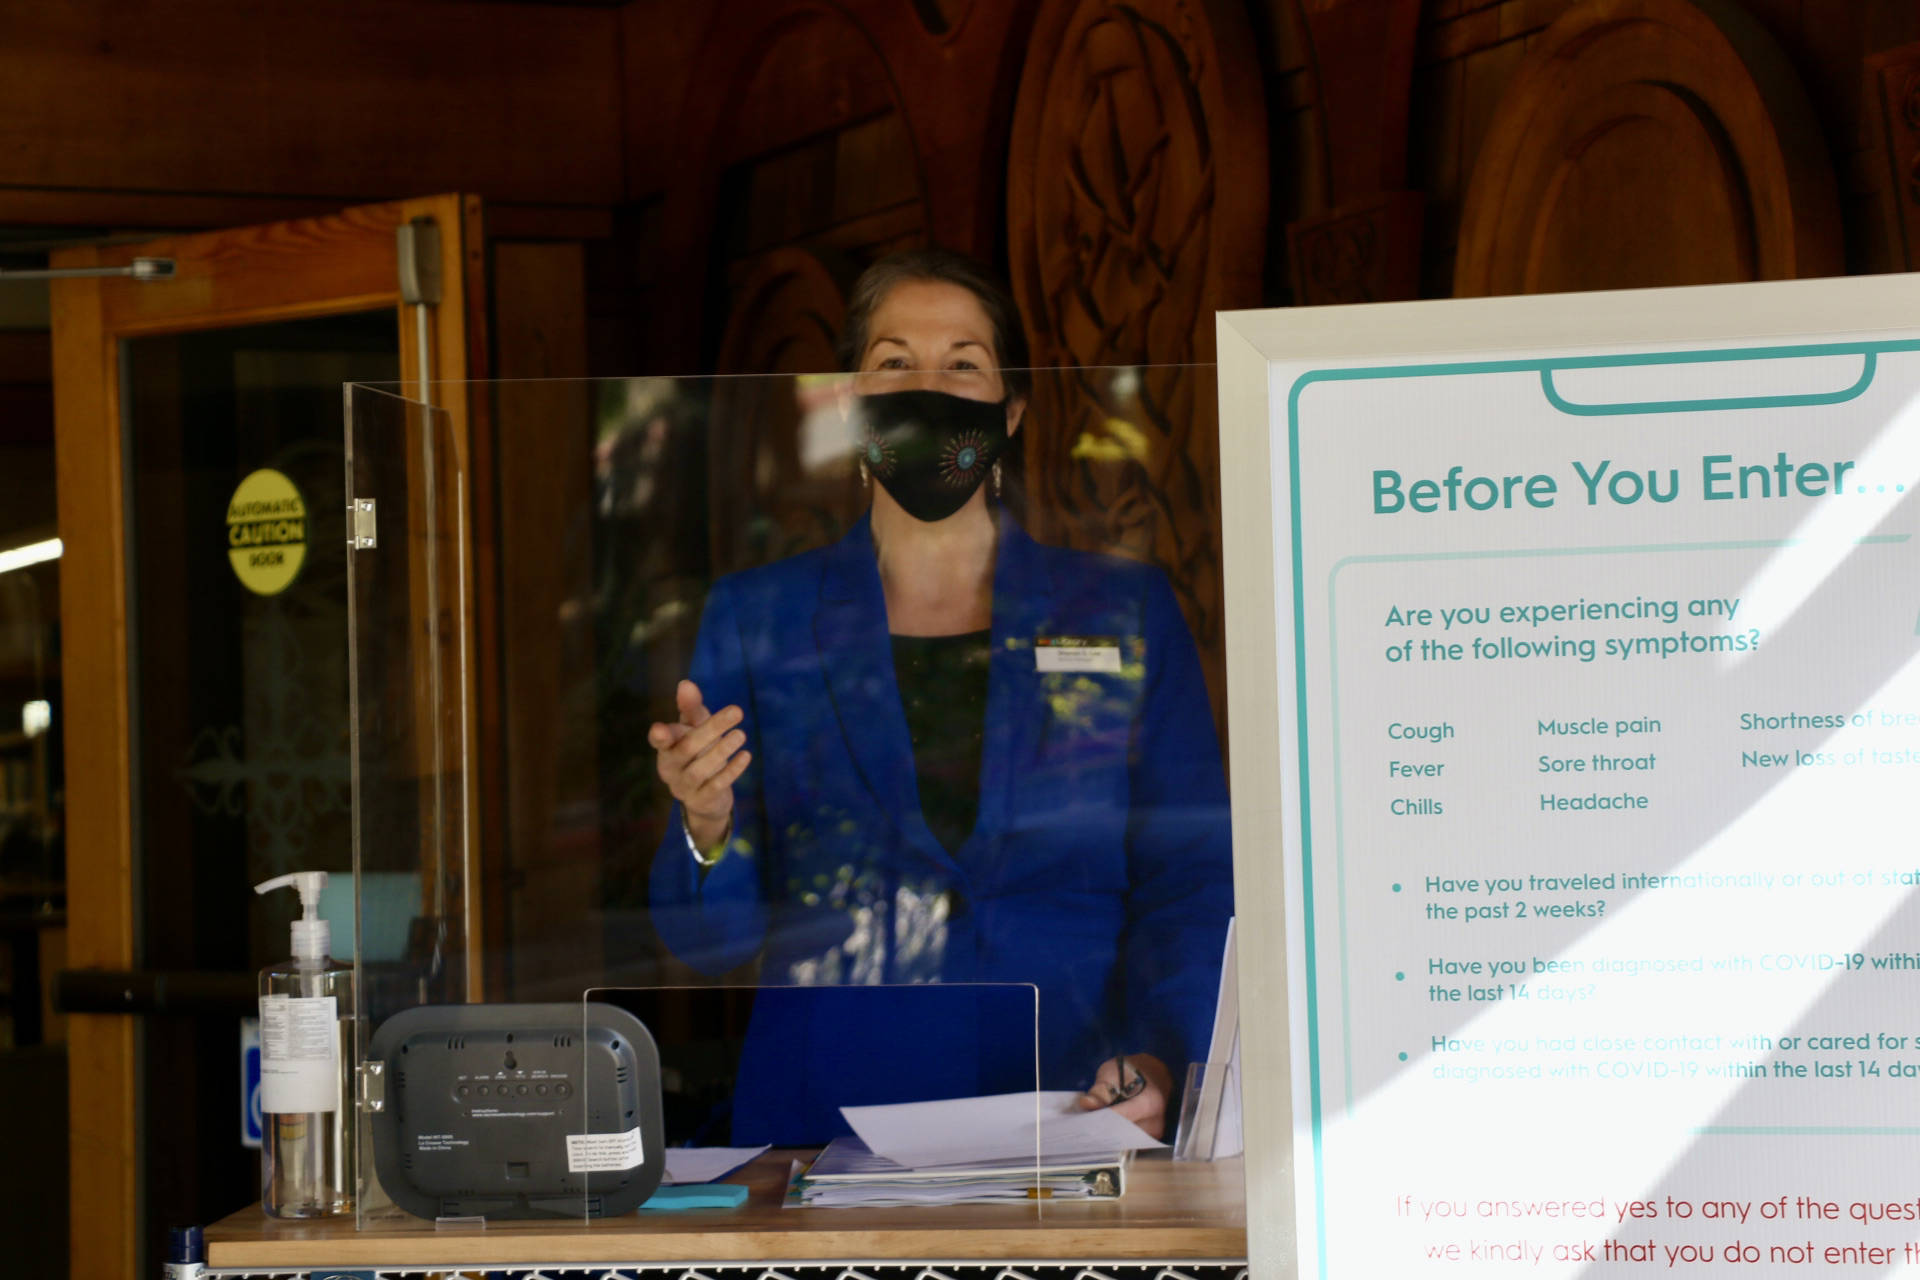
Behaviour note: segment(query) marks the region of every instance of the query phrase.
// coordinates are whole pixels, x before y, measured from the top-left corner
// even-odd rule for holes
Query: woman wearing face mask
[[[648,733],[676,811],[650,877],[655,925],[681,959],[716,974],[760,957],[760,984],[864,989],[758,993],[735,1095],[735,1142],[815,1143],[844,1130],[837,1106],[1031,1088],[1036,1050],[1042,1089],[1083,1088],[1082,1106],[1111,1106],[1156,1135],[1168,1129],[1175,1070],[1205,1057],[1232,894],[1226,796],[1218,745],[1194,645],[1163,575],[1142,564],[1034,543],[992,498],[1028,401],[1027,348],[1012,300],[971,260],[928,249],[880,261],[854,286],[842,348],[872,510],[837,544],[715,582],[674,721]],[[1038,1022],[1004,997],[956,1014],[951,992],[873,991],[875,984],[1032,983],[1038,991]]]

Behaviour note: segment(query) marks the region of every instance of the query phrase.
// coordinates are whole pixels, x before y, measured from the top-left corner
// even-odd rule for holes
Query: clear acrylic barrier
[[[1189,1065],[1180,1100],[1179,1119],[1174,1137],[1172,1158],[1177,1161],[1208,1161],[1240,1154],[1240,1080],[1236,1062],[1224,1062],[1197,1062]]]
[[[446,411],[396,395],[393,388],[348,386],[347,477],[351,653],[353,849],[351,952],[355,979],[353,1063],[366,1064],[372,1033],[387,1017],[417,1005],[463,1000],[467,993],[469,923],[464,902],[468,861],[466,806],[468,762],[463,670],[469,635],[458,623],[464,598],[464,475]],[[363,1227],[392,1209],[374,1177],[368,1118],[362,1112],[355,1127],[356,1216]],[[353,1082],[356,1094],[369,1084],[378,1096],[379,1080]]]
[[[870,1031],[873,1075],[888,1037],[953,1069],[1021,1058],[1018,1090],[1110,1092],[1145,1066],[1141,1091],[1170,1142],[1188,1064],[1206,1058],[1232,890],[1221,735],[1225,715],[1212,368],[1034,370],[1023,402],[924,424],[916,395],[983,402],[978,371],[505,383],[468,387],[468,403],[492,406],[498,475],[472,496],[446,414],[375,387],[348,388],[350,501],[373,501],[378,544],[353,555],[358,1061],[381,1023],[415,1005],[627,999],[657,1008],[649,1027],[683,1107],[769,1065],[741,1061],[778,1005],[784,1026],[817,1026],[823,1063]],[[658,723],[674,738],[737,706],[744,759],[720,827],[673,804],[649,730]],[[964,990],[1024,992],[1023,1017],[987,1016],[933,1044],[931,1008]],[[392,1221],[368,1140],[359,1149],[361,1224]],[[958,515],[914,521],[901,498],[937,508],[965,487]],[[876,1006],[917,985],[920,1014],[901,1020]],[[483,505],[487,537],[469,538],[462,519]]]

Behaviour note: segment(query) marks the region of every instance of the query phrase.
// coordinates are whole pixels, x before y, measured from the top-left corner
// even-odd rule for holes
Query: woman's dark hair
[[[1008,396],[1022,400],[1031,398],[1030,356],[1021,316],[1008,290],[990,269],[963,254],[939,248],[916,248],[893,253],[873,263],[859,276],[850,293],[838,353],[844,371],[856,371],[869,341],[872,316],[893,287],[906,282],[932,282],[953,284],[969,291],[979,302],[991,325],[996,358]]]

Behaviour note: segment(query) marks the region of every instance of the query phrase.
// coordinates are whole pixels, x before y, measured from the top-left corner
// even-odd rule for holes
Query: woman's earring
[[[996,498],[1000,497],[1002,486],[1002,474],[1000,462],[996,461],[992,468],[992,477],[993,493]]]
[[[870,476],[868,466],[864,456],[859,461],[858,467],[862,486],[864,490],[870,486]]]

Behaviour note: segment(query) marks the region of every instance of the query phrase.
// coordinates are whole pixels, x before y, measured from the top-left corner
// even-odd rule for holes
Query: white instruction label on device
[[[260,1001],[261,1082],[261,1110],[268,1114],[332,1112],[339,1108],[339,1028],[336,997],[261,996]]]
[[[599,1133],[566,1135],[569,1173],[624,1171],[638,1166],[644,1161],[640,1128],[636,1127],[623,1133]]]

